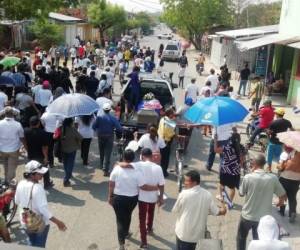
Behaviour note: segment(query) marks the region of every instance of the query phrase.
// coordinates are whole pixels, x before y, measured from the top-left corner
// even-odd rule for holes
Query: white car
[[[171,41],[169,42],[168,42],[165,48],[162,53],[162,59],[167,60],[178,61],[180,57],[180,52],[179,43],[175,41]]]
[[[157,35],[158,39],[166,39],[171,40],[173,37],[174,36],[170,33],[167,34],[166,32],[165,34],[161,34]]]

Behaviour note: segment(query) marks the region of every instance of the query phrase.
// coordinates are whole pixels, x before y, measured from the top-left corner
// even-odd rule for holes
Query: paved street
[[[47,249],[66,250],[76,250],[91,249],[106,250],[117,249],[117,237],[115,217],[112,207],[108,205],[107,200],[108,180],[98,168],[99,153],[94,138],[90,155],[90,161],[92,169],[83,168],[77,152],[77,158],[72,188],[66,188],[62,186],[63,169],[61,164],[57,164],[57,168],[51,169],[51,174],[56,186],[49,192],[48,199],[50,208],[54,215],[61,219],[66,223],[68,230],[62,233],[52,224],[47,244]],[[157,209],[155,215],[154,229],[155,235],[149,238],[150,249],[165,249],[175,249],[175,237],[174,233],[175,215],[170,212],[178,194],[174,175],[171,174],[166,183],[166,193],[168,197],[165,204],[161,209]],[[206,171],[204,164],[207,158],[208,146],[210,138],[202,136],[197,128],[193,133],[186,159],[189,169],[198,169],[201,174],[201,186],[215,194],[218,181],[218,159],[215,163],[213,172]],[[214,238],[223,240],[224,249],[231,250],[235,249],[235,240],[238,222],[243,199],[236,195],[234,208],[224,217],[209,217],[208,228]],[[300,249],[300,216],[294,225],[290,225],[287,218],[279,218],[274,208],[274,215],[285,229],[291,233],[290,237],[283,239],[290,242],[294,249]],[[138,249],[140,242],[138,223],[138,208],[134,213],[131,228],[134,236],[126,244],[129,250]],[[198,54],[192,49],[187,52],[189,59],[189,65],[185,81],[186,85],[192,76],[196,76],[194,58]],[[155,36],[143,38],[141,44],[152,47],[157,50],[160,42]],[[177,63],[167,62],[164,67],[167,72],[174,72],[174,82],[178,82],[177,77],[178,68]],[[18,224],[16,223],[12,226],[13,242],[18,242],[25,237],[18,229]],[[184,94],[183,89],[175,89],[175,96],[177,105],[183,104]],[[295,119],[289,107],[287,114],[296,128],[300,128],[300,118]],[[197,83],[199,87],[204,85],[206,74],[201,77],[197,76]],[[245,124],[240,124],[239,131],[244,132]],[[205,70],[208,71],[212,65],[207,61]],[[18,170],[18,175],[21,179],[22,164]],[[170,168],[174,167],[174,156],[172,159]],[[242,100],[244,104],[249,105],[249,100]],[[275,104],[280,104],[280,99],[275,99]],[[236,83],[233,79],[232,84],[236,90]],[[3,168],[1,168],[0,176],[3,176]],[[165,31],[155,30],[158,34]]]

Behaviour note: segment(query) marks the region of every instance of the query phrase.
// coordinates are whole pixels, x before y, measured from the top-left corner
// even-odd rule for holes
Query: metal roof
[[[294,47],[292,48],[300,49],[300,42],[298,42],[294,43],[288,44],[289,47]]]
[[[300,41],[300,37],[298,36],[293,36],[278,34],[271,34],[273,35],[268,35],[260,38],[244,42],[238,41],[235,42],[240,51],[246,51],[255,48],[260,47],[271,44],[279,44],[286,45],[298,42]]]
[[[234,39],[242,37],[247,37],[261,35],[276,33],[278,33],[279,29],[279,25],[270,25],[268,26],[264,26],[248,28],[243,29],[231,30],[216,32],[217,35],[232,38]]]
[[[50,12],[49,14],[49,18],[59,21],[64,22],[82,22],[83,20],[79,18],[74,17],[65,15],[58,13]]]

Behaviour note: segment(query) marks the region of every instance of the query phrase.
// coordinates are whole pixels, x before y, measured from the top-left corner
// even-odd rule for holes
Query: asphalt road
[[[90,155],[90,161],[92,169],[83,168],[78,151],[76,165],[74,171],[74,178],[72,187],[65,188],[62,181],[64,173],[61,163],[51,170],[51,175],[56,186],[49,192],[48,199],[50,208],[54,215],[64,221],[69,229],[65,232],[59,232],[55,225],[51,225],[47,245],[47,249],[63,250],[81,250],[85,249],[96,250],[110,250],[118,247],[115,216],[112,208],[107,202],[108,180],[99,169],[99,155],[97,147],[97,140],[93,139]],[[168,197],[163,207],[156,210],[154,224],[154,236],[149,237],[149,245],[152,250],[159,249],[164,250],[175,249],[175,237],[174,228],[176,217],[171,211],[178,195],[175,175],[171,174],[166,181],[166,193]],[[218,158],[214,166],[214,171],[210,172],[206,171],[204,164],[207,158],[208,146],[210,138],[202,136],[199,130],[195,129],[190,144],[185,161],[189,169],[196,169],[200,171],[201,177],[201,185],[215,194],[218,181],[218,175],[217,170]],[[235,208],[228,214],[224,217],[209,217],[208,222],[208,228],[211,232],[213,238],[223,240],[224,249],[232,250],[235,249],[235,240],[242,202],[241,198],[237,197]],[[127,249],[131,250],[138,249],[140,244],[140,240],[138,224],[138,208],[134,212],[131,227],[134,236],[126,243]],[[196,75],[194,58],[197,53],[193,50],[188,50],[187,54],[189,58],[189,65],[185,82],[187,84],[191,77]],[[141,44],[158,49],[160,42],[167,42],[167,40],[160,40],[154,36],[150,36],[142,39]],[[16,221],[12,227],[13,242],[24,242],[24,235],[18,228],[18,224]],[[166,62],[163,70],[170,72],[174,72],[174,82],[178,82],[177,77],[178,67],[177,63]],[[184,90],[180,89],[176,89],[174,93],[177,105],[182,105],[184,97]],[[206,76],[197,77],[197,83],[199,87],[204,86],[204,80]],[[23,164],[19,164],[18,175],[21,179],[22,168]],[[174,167],[174,153],[171,158],[170,168]],[[155,34],[166,32],[168,30],[156,30]],[[117,88],[115,88],[116,92],[120,92],[119,83],[116,81]],[[207,62],[206,72],[209,67],[210,62]],[[3,171],[1,167],[1,175],[3,175]]]

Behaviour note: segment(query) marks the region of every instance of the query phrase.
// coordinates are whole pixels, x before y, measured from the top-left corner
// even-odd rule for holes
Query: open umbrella
[[[5,67],[10,67],[14,66],[18,63],[20,62],[20,58],[11,56],[8,56],[6,57],[0,61],[0,65],[1,64]]]
[[[289,131],[285,132],[282,132],[277,134],[277,139],[278,137],[279,141],[290,147],[294,148],[296,151],[300,152],[300,132],[298,131]]]
[[[61,116],[66,117],[64,118],[70,117],[74,117],[84,115],[89,115],[99,110],[99,106],[95,100],[88,96],[87,95],[75,93],[76,94],[69,94],[63,95],[54,100],[48,107],[47,111],[50,113]]]
[[[16,84],[15,80],[10,77],[4,76],[0,76],[0,85],[14,85]]]
[[[241,104],[239,102],[228,97],[222,97],[216,96],[202,99],[197,102],[186,111],[184,115],[185,118],[193,123],[198,124],[202,124],[209,125],[218,126],[231,123],[239,122],[243,120],[248,114],[248,110]]]

